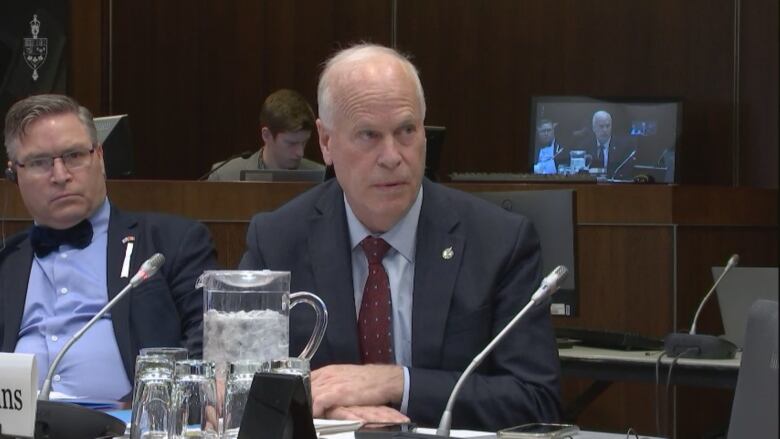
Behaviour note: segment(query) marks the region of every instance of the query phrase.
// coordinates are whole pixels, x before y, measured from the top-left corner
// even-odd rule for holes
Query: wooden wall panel
[[[741,2],[740,63],[740,165],[740,184],[755,187],[778,187],[778,102],[778,79],[780,75],[778,68],[780,14],[778,0],[751,0]]]
[[[112,112],[129,113],[137,154],[137,176],[143,178],[192,179],[204,173],[212,163],[238,152],[259,147],[257,119],[262,100],[273,90],[284,87],[297,89],[308,98],[316,110],[316,86],[320,63],[337,47],[361,40],[371,40],[385,44],[389,43],[390,1],[335,0],[330,2],[288,1],[284,2],[236,0],[224,1],[158,1],[114,2],[113,91]],[[307,157],[322,161],[315,135],[306,150]]]
[[[676,96],[683,98],[683,130],[677,167],[684,183],[731,184],[734,80],[733,63],[733,0],[646,0],[642,1],[602,0],[595,1],[557,0],[538,2],[495,0],[488,2],[463,0],[399,0],[398,47],[412,54],[421,70],[429,105],[428,122],[448,126],[444,163],[445,171],[499,171],[526,172],[530,169],[528,155],[530,98],[535,95]]]
[[[732,184],[777,188],[777,108],[777,2],[773,0],[742,2],[735,0],[555,0],[545,1],[397,0],[397,46],[413,55],[422,72],[429,102],[428,123],[449,126],[441,175],[456,171],[524,171],[528,170],[529,100],[532,95],[573,94],[612,96],[678,96],[684,98],[684,128],[678,163],[683,183]],[[139,178],[195,179],[213,162],[256,145],[256,112],[264,96],[278,87],[295,87],[314,103],[318,66],[334,49],[362,39],[390,44],[393,0],[268,1],[226,0],[110,2],[106,0],[77,0],[72,2],[71,52],[74,59],[69,90],[98,114],[130,112],[137,148]],[[112,64],[110,71],[107,62],[108,31],[113,29]],[[322,159],[313,138],[305,152],[309,158]]]

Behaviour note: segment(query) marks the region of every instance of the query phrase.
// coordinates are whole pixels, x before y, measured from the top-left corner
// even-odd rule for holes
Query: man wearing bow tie
[[[0,347],[2,351],[35,353],[41,385],[52,360],[67,341],[128,283],[143,262],[154,253],[162,253],[167,261],[158,274],[139,286],[90,329],[65,355],[53,377],[53,391],[88,398],[118,400],[131,393],[135,358],[140,348],[156,346],[186,346],[194,357],[202,352],[202,295],[194,286],[196,278],[205,270],[216,267],[215,254],[208,231],[198,222],[166,215],[123,212],[112,205],[107,198],[103,153],[90,112],[69,97],[58,95],[38,95],[21,100],[12,106],[5,119],[5,146],[9,158],[6,177],[18,185],[23,202],[34,221],[33,228],[8,239],[0,254]]]
[[[456,380],[470,362],[528,301],[540,281],[541,257],[538,237],[529,221],[472,196],[424,179],[425,149],[425,100],[417,69],[403,56],[389,47],[360,45],[342,51],[327,62],[318,87],[319,118],[316,122],[324,161],[335,168],[336,178],[317,186],[274,212],[257,214],[250,223],[242,268],[292,271],[291,290],[307,290],[318,294],[328,306],[329,322],[326,334],[312,361],[312,391],[314,416],[371,421],[412,421],[422,425],[437,425]],[[555,421],[558,416],[558,362],[548,305],[536,306],[465,383],[453,413],[453,427],[492,430],[537,421]],[[294,355],[301,351],[315,325],[313,315],[295,309],[290,316],[290,352]]]

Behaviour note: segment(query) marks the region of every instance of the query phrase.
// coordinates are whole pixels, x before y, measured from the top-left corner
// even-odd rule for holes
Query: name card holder
[[[273,373],[256,373],[251,386],[241,423],[238,439],[317,439],[311,410],[302,376]]]
[[[34,354],[0,353],[0,437],[33,437],[35,430],[35,422],[37,406],[37,369]]]

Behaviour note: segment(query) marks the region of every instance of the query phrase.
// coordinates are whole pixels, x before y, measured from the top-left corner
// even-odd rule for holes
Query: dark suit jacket
[[[617,136],[613,135],[610,142],[606,175],[610,178],[628,178],[632,176],[633,172],[633,168],[632,161],[627,162],[619,171],[617,175],[614,174],[617,169],[636,148],[636,143],[630,138],[623,136]],[[603,168],[603,162],[597,159],[598,155],[598,146],[595,136],[591,136],[582,147],[587,153],[592,155],[591,168]]]
[[[408,414],[413,421],[423,425],[437,425],[449,395],[458,377],[471,361],[527,302],[540,281],[540,249],[537,235],[529,221],[472,196],[426,180],[423,184],[423,199],[417,234],[412,320],[412,358]],[[329,308],[329,326],[322,344],[311,362],[313,368],[336,363],[360,363],[348,230],[342,191],[335,178],[308,191],[274,212],[257,214],[252,220],[247,237],[248,249],[241,262],[241,268],[284,270],[292,271],[292,291],[307,290],[319,295]],[[475,375],[465,383],[453,413],[453,426],[491,430],[534,421],[555,421],[559,413],[559,363],[547,303],[532,310],[484,362]],[[297,354],[303,348],[314,325],[313,312],[296,308],[291,314],[291,354]],[[454,257],[445,260],[441,252],[451,247]]]
[[[129,273],[132,278],[143,262],[157,252],[162,253],[166,260],[159,273],[137,287],[110,311],[116,339],[130,383],[133,379],[135,358],[140,348],[160,346],[186,346],[193,358],[202,356],[202,329],[203,297],[200,289],[195,289],[195,281],[204,270],[217,268],[215,253],[207,228],[196,221],[163,214],[121,212],[112,206],[109,220],[107,256],[107,288],[110,301],[129,282],[129,278],[119,278],[125,252],[124,238],[131,235],[135,238]],[[20,328],[33,256],[28,230],[11,238],[0,256],[0,350],[10,353],[14,350]]]

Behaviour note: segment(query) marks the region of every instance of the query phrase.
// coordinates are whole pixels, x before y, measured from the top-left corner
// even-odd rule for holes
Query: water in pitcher
[[[241,298],[246,301],[253,301],[256,309],[232,311],[212,309],[207,310],[204,315],[204,359],[215,362],[220,370],[226,363],[240,360],[269,361],[289,357],[289,339],[287,306],[277,307],[271,304],[282,303],[287,292],[266,292],[259,293],[240,293]],[[212,302],[234,300],[238,295],[234,292],[224,292],[212,291]]]

